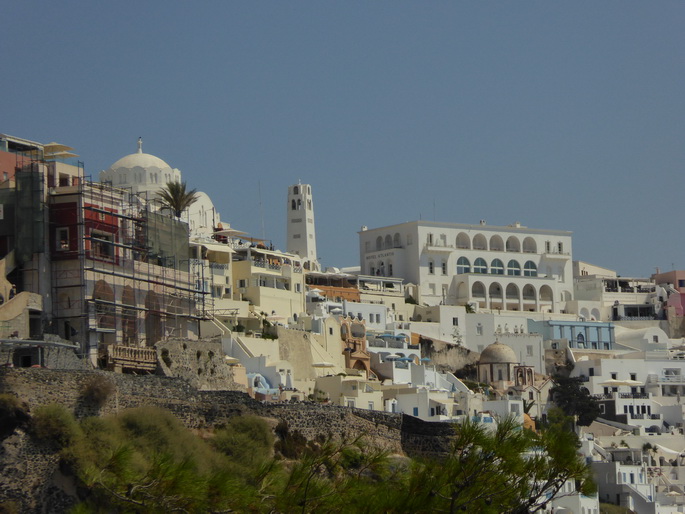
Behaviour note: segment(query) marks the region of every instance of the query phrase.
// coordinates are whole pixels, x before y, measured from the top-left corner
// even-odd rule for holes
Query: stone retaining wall
[[[369,443],[393,453],[412,456],[439,455],[447,450],[453,429],[451,424],[425,422],[405,415],[310,403],[274,404],[258,402],[241,391],[200,391],[181,379],[150,375],[143,376],[123,375],[105,371],[57,370],[34,368],[0,368],[0,393],[9,393],[26,402],[32,410],[41,405],[59,403],[73,411],[77,417],[112,414],[124,409],[143,406],[154,406],[170,410],[190,429],[203,428],[222,423],[232,416],[243,414],[251,414],[286,422],[290,431],[298,431],[308,439],[335,437],[353,438],[363,435]],[[40,506],[53,496],[52,504],[68,501],[68,495],[55,489],[55,477],[61,475],[57,465],[59,460],[57,450],[38,445],[23,431],[18,431],[0,443],[0,502],[11,500],[19,502],[20,511],[40,512]],[[93,380],[108,381],[114,386],[111,395],[99,406],[84,395],[88,383]],[[67,478],[61,477],[62,487],[68,482]]]

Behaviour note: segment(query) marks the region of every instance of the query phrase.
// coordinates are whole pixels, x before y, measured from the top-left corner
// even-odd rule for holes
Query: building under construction
[[[76,157],[68,146],[53,144],[45,145],[0,134],[0,170],[3,180],[0,190],[0,272],[4,268],[0,281],[0,338],[42,339],[44,333],[55,334],[78,345],[81,355],[102,367],[130,372],[151,372],[156,368],[156,353],[152,346],[159,340],[170,337],[197,338],[203,293],[202,286],[190,272],[188,225],[157,210],[145,193],[133,194],[128,190],[93,182],[84,176],[83,164],[66,162]]]

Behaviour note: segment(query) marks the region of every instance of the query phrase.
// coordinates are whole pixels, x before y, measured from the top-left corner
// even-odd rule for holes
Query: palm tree
[[[180,218],[182,212],[188,208],[198,200],[198,194],[195,189],[188,191],[187,190],[186,182],[168,182],[165,187],[158,194],[159,199],[163,205],[163,207],[167,207],[174,213],[176,217]]]

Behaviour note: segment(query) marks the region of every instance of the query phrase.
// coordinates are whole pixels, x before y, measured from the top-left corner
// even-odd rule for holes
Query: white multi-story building
[[[573,283],[572,266],[572,234],[566,231],[529,229],[517,223],[509,226],[471,225],[423,221],[415,221],[386,227],[371,229],[364,228],[359,232],[361,272],[369,275],[402,277],[406,283],[417,284],[413,299],[428,305],[449,304],[474,304],[481,309],[562,313],[566,301],[572,300]]]

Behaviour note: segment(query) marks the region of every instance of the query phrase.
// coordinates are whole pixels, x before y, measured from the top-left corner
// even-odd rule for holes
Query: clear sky
[[[649,276],[655,269],[685,269],[682,205],[685,189],[685,3],[678,1],[528,2],[280,1],[181,1],[82,2],[13,1],[3,5],[0,42],[3,69],[0,75],[0,132],[46,143],[55,141],[73,146],[94,179],[120,157],[135,151],[137,138],[143,136],[144,150],[180,169],[189,186],[209,193],[224,221],[284,248],[287,186],[301,181],[313,186],[319,256],[324,266],[358,266],[358,230],[420,219],[498,225],[519,222],[530,227],[573,231],[574,258],[616,269],[622,276]]]

